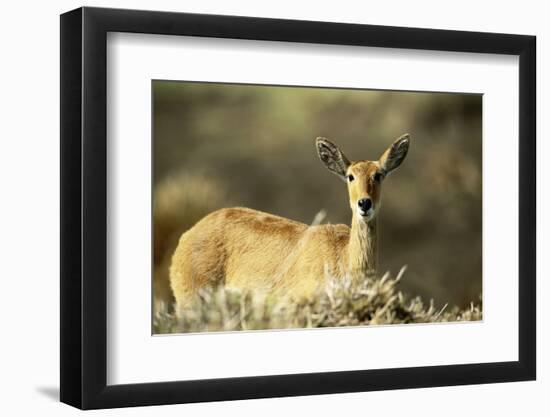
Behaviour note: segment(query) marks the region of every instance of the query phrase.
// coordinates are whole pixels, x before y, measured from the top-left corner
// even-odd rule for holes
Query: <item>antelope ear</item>
[[[319,158],[330,171],[337,175],[346,182],[346,173],[349,166],[350,162],[338,147],[327,139],[319,136],[316,140],[316,146]]]
[[[385,176],[400,166],[407,154],[409,148],[410,138],[409,134],[404,134],[395,141],[383,154],[379,160],[379,164]]]

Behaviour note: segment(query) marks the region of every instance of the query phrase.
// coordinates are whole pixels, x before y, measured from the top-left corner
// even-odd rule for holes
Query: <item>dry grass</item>
[[[326,287],[310,300],[275,299],[258,293],[244,292],[222,288],[202,290],[187,309],[183,311],[180,319],[166,309],[158,310],[154,318],[154,334],[272,329],[334,327],[394,324],[446,322],[459,321],[477,321],[482,319],[482,306],[472,304],[466,309],[450,308],[435,309],[432,301],[427,305],[418,297],[410,298],[396,288],[405,271],[404,267],[396,277],[391,277],[389,273],[380,278],[367,279],[360,283],[346,282],[329,282]]]

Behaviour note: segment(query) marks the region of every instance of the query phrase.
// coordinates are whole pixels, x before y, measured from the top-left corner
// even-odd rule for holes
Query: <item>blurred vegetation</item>
[[[407,276],[399,285],[404,292],[435,300],[434,310],[448,303],[468,310],[472,300],[479,300],[482,289],[482,118],[482,99],[480,95],[261,86],[161,81],[153,81],[154,148],[155,294],[167,289],[156,282],[166,282],[167,267],[178,236],[210,211],[224,207],[245,206],[308,223],[323,209],[327,212],[326,222],[350,224],[351,215],[345,184],[327,171],[316,155],[314,141],[317,136],[324,136],[337,143],[351,160],[376,159],[402,133],[411,133],[411,148],[403,166],[384,182],[379,220],[379,271],[398,271],[402,265],[408,264]]]
[[[428,323],[482,320],[481,306],[472,304],[464,309],[443,307],[436,309],[433,302],[426,306],[419,297],[409,298],[395,288],[404,273],[404,267],[398,276],[393,278],[386,274],[380,279],[368,279],[362,282],[340,281],[333,281],[322,291],[309,300],[275,299],[264,294],[226,289],[222,287],[215,289],[204,289],[195,297],[194,301],[183,313],[180,319],[170,312],[160,309],[155,315],[153,322],[155,334],[171,333],[305,328],[421,323]]]

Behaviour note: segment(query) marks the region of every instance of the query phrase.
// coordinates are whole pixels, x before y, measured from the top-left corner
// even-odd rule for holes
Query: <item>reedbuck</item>
[[[366,160],[350,162],[338,147],[325,138],[317,138],[316,145],[319,157],[327,168],[347,183],[352,218],[351,226],[330,224],[311,226],[288,219],[246,208],[224,208],[209,214],[182,235],[173,256],[170,271],[170,282],[177,303],[176,312],[185,306],[191,296],[201,288],[222,285],[243,290],[258,290],[280,295],[298,298],[311,296],[328,279],[361,279],[376,272],[377,254],[377,214],[380,208],[381,184],[386,176],[400,166],[407,154],[409,146],[409,135],[403,135],[394,142],[376,162]]]

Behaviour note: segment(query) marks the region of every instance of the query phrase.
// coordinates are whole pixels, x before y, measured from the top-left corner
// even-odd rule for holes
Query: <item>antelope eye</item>
[[[348,177],[347,177],[349,182],[355,181],[354,180],[354,176],[352,175],[348,175]]]
[[[374,175],[374,179],[376,182],[380,182],[382,179],[382,175],[381,173],[377,173]]]

